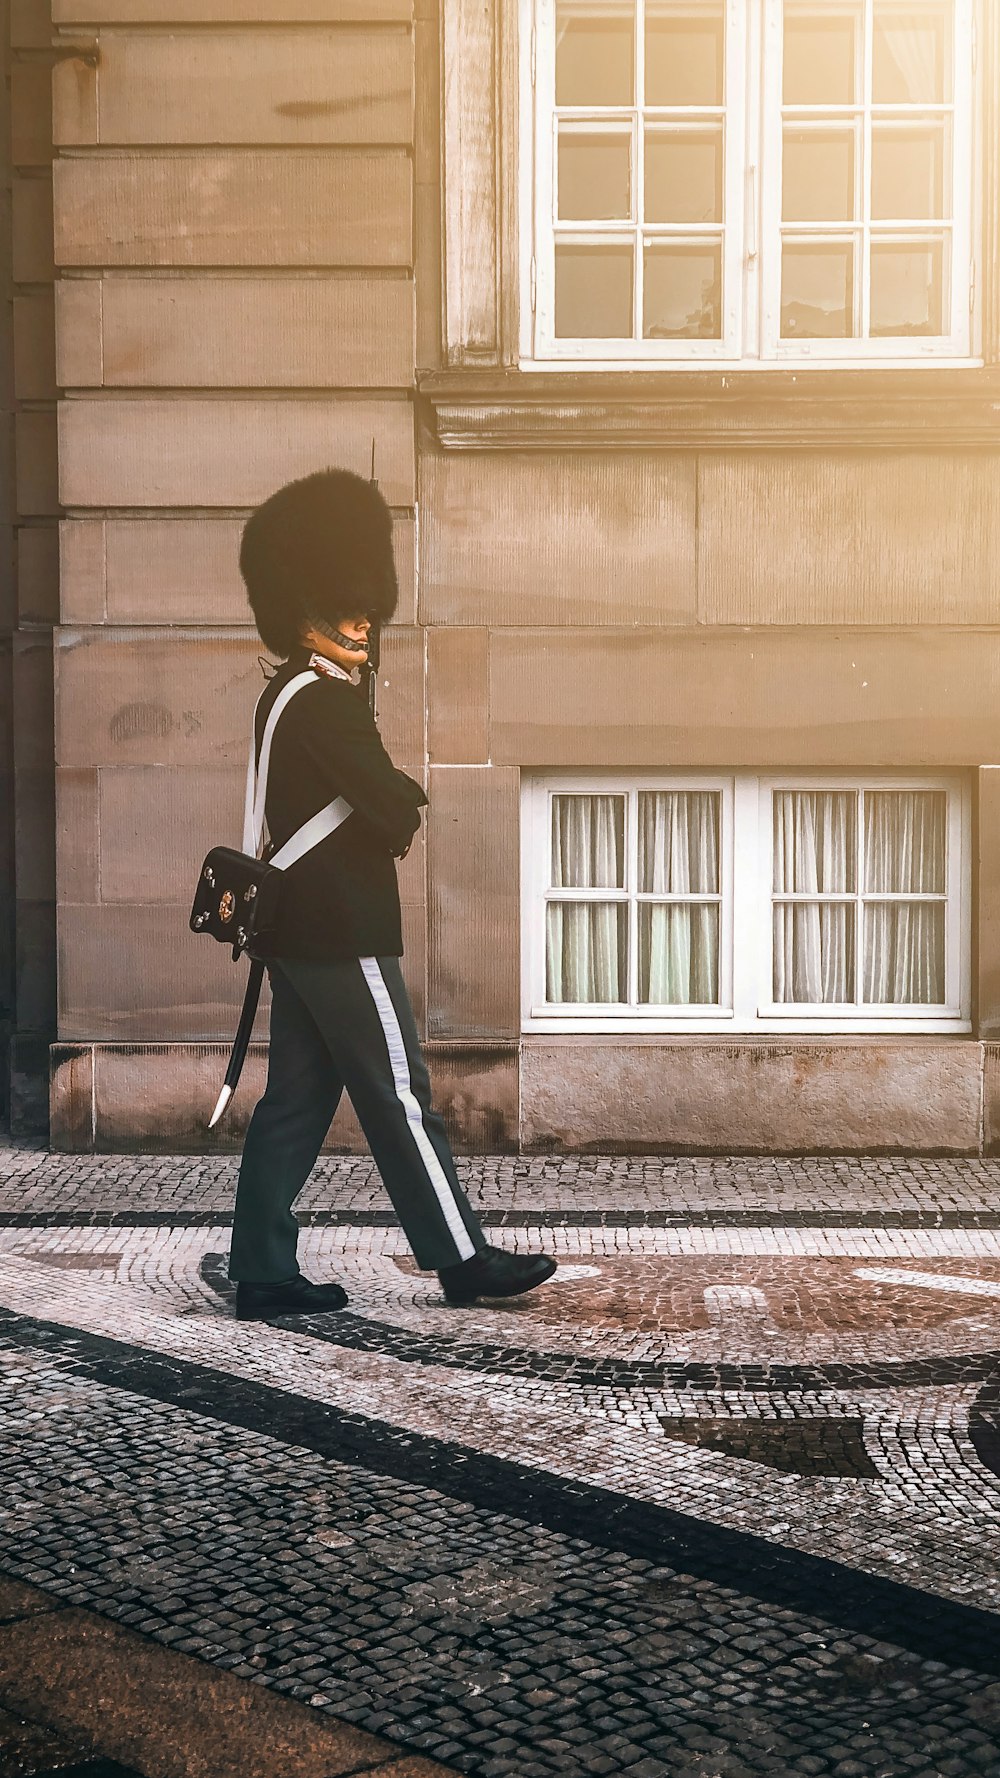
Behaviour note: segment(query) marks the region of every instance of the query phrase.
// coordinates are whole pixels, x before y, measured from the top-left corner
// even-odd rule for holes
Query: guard
[[[271,847],[279,850],[337,798],[347,817],[286,869],[267,961],[272,993],[268,1081],[247,1132],[238,1185],[229,1264],[241,1320],[342,1309],[348,1298],[339,1283],[311,1283],[298,1271],[293,1203],[309,1175],[346,1089],[419,1267],[436,1270],[450,1304],[522,1294],[553,1276],[556,1261],[543,1254],[515,1254],[489,1246],[459,1183],[443,1122],[432,1107],[429,1082],[400,968],[403,944],[395,863],[409,851],[427,799],[420,785],[394,767],[383,746],[364,689],[380,626],[393,615],[397,598],[390,513],[375,484],[346,471],[328,469],[282,488],[253,513],[243,533],[239,564],[264,646],[284,662],[263,693],[254,722],[259,769],[265,776],[264,812]],[[294,679],[299,681],[270,726],[267,719]],[[259,757],[266,733],[269,759]]]

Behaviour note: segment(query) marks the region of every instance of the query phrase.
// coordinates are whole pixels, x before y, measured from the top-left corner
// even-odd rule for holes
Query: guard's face
[[[357,642],[357,648],[356,653],[360,656],[365,656],[367,652],[368,639],[371,627],[370,619],[365,614],[343,622],[338,627],[343,635]]]
[[[333,661],[348,672],[366,662],[368,639],[372,623],[367,615],[362,614],[348,619],[343,619],[336,625],[342,640],[335,640],[314,629],[309,630],[306,634],[306,642],[314,651]],[[352,647],[348,646],[348,640],[356,645]]]

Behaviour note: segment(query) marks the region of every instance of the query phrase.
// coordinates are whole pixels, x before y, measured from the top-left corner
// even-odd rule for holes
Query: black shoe
[[[438,1276],[449,1304],[458,1305],[470,1304],[478,1298],[504,1298],[517,1296],[533,1289],[550,1278],[557,1269],[557,1262],[546,1254],[519,1254],[488,1246],[461,1264],[439,1269]]]
[[[349,1299],[339,1283],[317,1284],[298,1274],[294,1279],[278,1284],[267,1284],[238,1282],[236,1288],[236,1318],[242,1320],[264,1320],[279,1316],[315,1314],[344,1309]]]

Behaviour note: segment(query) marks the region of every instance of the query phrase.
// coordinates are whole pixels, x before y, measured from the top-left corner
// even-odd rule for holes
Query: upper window
[[[584,776],[528,780],[524,792],[524,915],[525,1013],[529,1024],[550,1029],[707,1029],[912,1030],[969,1029],[968,798],[959,779],[820,774],[740,774],[683,773],[611,779]]]
[[[972,108],[975,43],[971,0],[533,0],[524,0],[531,17],[524,93],[533,173],[522,182],[527,240],[524,357],[549,362],[897,362],[970,357],[975,287],[972,229],[975,165]]]

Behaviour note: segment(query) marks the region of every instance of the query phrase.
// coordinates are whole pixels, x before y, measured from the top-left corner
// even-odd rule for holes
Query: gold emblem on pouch
[[[226,890],[221,899],[219,906],[219,917],[223,923],[227,923],[233,918],[236,908],[236,899],[231,890]]]

